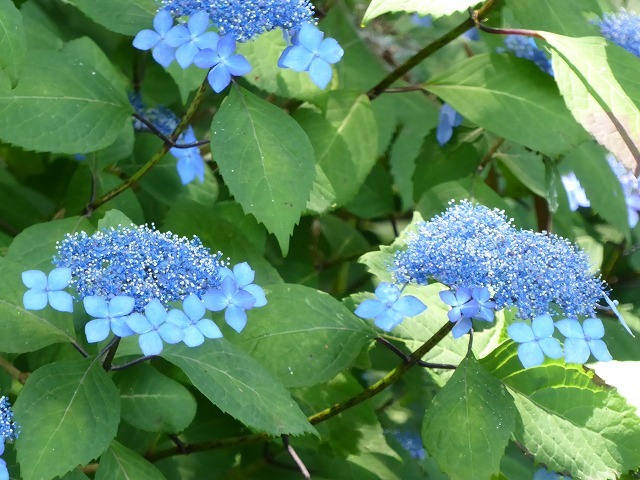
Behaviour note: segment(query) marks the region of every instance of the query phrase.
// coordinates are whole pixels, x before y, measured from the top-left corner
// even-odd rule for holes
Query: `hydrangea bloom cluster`
[[[534,38],[528,36],[518,35],[507,35],[504,39],[506,50],[513,52],[517,57],[527,59],[533,61],[541,70],[550,75],[554,75],[551,62],[544,52],[537,45]]]
[[[601,32],[604,37],[620,46],[636,56],[640,56],[640,14],[622,9],[615,13],[606,13],[599,25]]]
[[[242,263],[229,270],[221,259],[221,252],[211,254],[196,236],[190,239],[169,233],[162,233],[147,226],[117,227],[89,235],[85,232],[69,234],[57,246],[58,253],[53,261],[57,267],[49,274],[48,283],[45,273],[33,270],[23,273],[24,284],[31,289],[24,296],[24,306],[28,309],[42,309],[47,303],[61,311],[59,295],[64,293],[72,304],[70,293],[60,291],[70,285],[78,296],[91,320],[85,324],[85,333],[89,344],[103,341],[112,333],[121,338],[137,334],[142,352],[146,355],[157,355],[162,351],[163,343],[175,344],[182,341],[189,347],[200,345],[207,338],[219,338],[223,335],[213,321],[204,318],[207,309],[211,311],[225,311],[225,320],[239,333],[247,323],[246,310],[266,305],[267,301],[263,289],[253,283],[255,273],[247,263]],[[182,300],[182,309],[167,309]],[[65,304],[65,311],[72,312],[72,305]],[[32,281],[36,276],[41,277],[39,282]]]
[[[439,121],[436,133],[436,138],[440,146],[442,147],[449,142],[453,134],[453,129],[462,123],[463,117],[447,103],[444,103],[441,108],[439,114]]]
[[[208,80],[214,90],[219,93],[227,87],[233,77],[248,74],[251,68],[249,62],[241,55],[235,54],[236,42],[246,42],[265,32],[279,28],[291,37],[291,45],[286,48],[277,64],[282,68],[290,68],[298,72],[307,71],[318,86],[324,89],[331,79],[332,70],[330,65],[339,61],[344,52],[334,39],[328,38],[315,26],[313,5],[307,0],[265,0],[258,2],[245,2],[234,0],[160,0],[160,9],[154,19],[154,30],[145,29],[137,34],[133,42],[134,47],[143,50],[151,50],[155,60],[166,68],[175,60],[183,69],[193,64],[199,67],[209,69]],[[174,18],[187,19],[186,24],[179,23],[174,26]],[[212,25],[218,32],[209,30]]]
[[[633,228],[638,224],[640,211],[640,181],[633,173],[629,171],[611,154],[607,155],[607,157],[609,164],[619,180],[623,190],[628,213],[628,222],[630,227]]]
[[[585,192],[574,172],[569,173],[561,176],[561,180],[566,192],[570,210],[575,211],[580,207],[590,207],[590,202],[587,197]]]
[[[205,163],[198,146],[187,148],[182,148],[172,147],[169,151],[177,161],[176,167],[182,183],[187,184],[198,178],[200,182],[204,182]],[[130,94],[129,99],[137,114],[143,117],[153,125],[163,134],[167,137],[171,135],[180,122],[179,118],[170,110],[163,106],[159,106],[152,108],[145,108],[138,94]],[[190,144],[197,142],[194,130],[190,125],[177,139],[177,144]],[[139,120],[134,118],[134,129],[138,131],[149,132],[149,127]]]
[[[13,420],[13,413],[8,399],[5,395],[0,398],[0,456],[4,453],[5,441],[9,441],[10,442],[16,439],[19,434],[19,428]],[[9,476],[5,461],[0,457],[0,478],[8,480]]]

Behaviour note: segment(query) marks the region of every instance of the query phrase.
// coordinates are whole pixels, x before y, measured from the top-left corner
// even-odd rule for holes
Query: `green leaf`
[[[335,200],[335,192],[330,181],[320,166],[316,163],[315,167],[316,173],[309,201],[307,202],[306,209],[313,213],[320,215],[324,213],[328,210],[336,207]]]
[[[338,91],[328,95],[321,114],[309,108],[302,108],[296,112],[295,117],[308,134],[314,149],[316,161],[322,168],[336,194],[336,205],[342,206],[354,198],[375,163],[377,151],[377,127],[368,98],[364,95],[356,95],[350,92]],[[368,131],[366,136],[361,134]]]
[[[20,74],[22,65],[26,55],[27,42],[22,19],[20,12],[11,0],[0,0],[0,51],[3,53],[0,57],[0,71],[4,71],[9,77],[13,86],[17,85]]]
[[[61,362],[45,365],[30,375],[14,406],[15,418],[23,430],[16,443],[22,476],[25,480],[48,479],[62,475],[79,465],[83,465],[102,454],[116,434],[120,418],[120,404],[119,393],[104,370],[98,358],[92,358],[68,362]]]
[[[64,44],[60,30],[56,24],[42,8],[40,5],[32,1],[29,1],[22,4],[20,10],[22,16],[27,39],[28,50],[47,49],[60,50]]]
[[[33,50],[27,57],[23,66],[22,80],[14,90],[0,90],[0,139],[29,150],[59,153],[78,154],[99,150],[113,144],[132,110],[122,85],[120,77],[113,78],[112,71],[99,68],[104,62],[92,62],[98,48],[90,40],[84,40],[80,43],[74,43],[61,51],[49,50]]]
[[[559,2],[552,0],[507,0],[505,3],[513,14],[518,22],[514,27],[519,27],[538,30],[543,30],[574,37],[579,37],[598,34],[598,28],[592,20],[595,15],[601,16],[602,10],[597,0],[583,0],[578,4],[571,5],[565,2]]]
[[[388,216],[394,212],[394,200],[392,188],[393,181],[388,171],[379,164],[375,164],[356,196],[352,199],[346,207],[350,212],[361,218],[367,219],[371,219]]]
[[[117,373],[113,379],[120,391],[122,410],[122,418],[133,426],[142,430],[154,432],[177,433],[181,432],[192,422],[196,412],[196,402],[191,393],[182,385],[159,372],[148,364],[141,364],[130,369]]]
[[[100,462],[95,478],[97,480],[129,480],[134,479],[157,480],[164,480],[165,478],[157,468],[139,454],[125,447],[116,441],[112,441],[110,446],[102,456]]]
[[[515,437],[536,459],[556,471],[568,471],[576,478],[605,479],[617,478],[620,474],[637,468],[640,463],[640,423],[633,407],[629,406],[615,390],[601,385],[591,371],[586,371],[581,365],[566,365],[560,361],[549,361],[538,367],[523,369],[518,359],[516,346],[511,342],[507,342],[482,361],[483,366],[506,384],[510,390],[521,418],[521,427],[516,430]]]
[[[551,46],[555,79],[572,114],[593,137],[629,169],[637,172],[640,167],[640,109],[627,95],[614,76],[607,60],[606,41],[603,37],[572,38],[545,32],[538,32]],[[637,57],[627,65],[632,69],[637,63]]]
[[[187,105],[190,95],[198,89],[205,79],[207,75],[207,71],[192,65],[186,68],[182,68],[177,62],[173,62],[168,66],[166,70],[173,79],[177,86],[180,94],[180,99],[183,105]]]
[[[300,285],[288,284],[282,284],[265,287],[268,303],[260,312],[260,317],[251,320],[241,335],[234,339],[234,343],[246,351],[263,366],[272,373],[287,387],[309,386],[328,381],[353,364],[364,346],[375,336],[375,332],[363,321],[357,318],[341,303],[326,293]]]
[[[88,17],[97,23],[114,32],[132,36],[144,29],[153,29],[152,22],[158,8],[158,4],[153,0],[111,0],[105,2],[90,0],[72,0],[71,3],[84,13]]]
[[[373,19],[381,15],[392,12],[398,12],[417,13],[421,15],[425,15],[430,14],[436,16],[442,16],[449,15],[458,11],[464,11],[478,3],[476,0],[431,0],[427,2],[423,0],[372,0],[364,15],[362,22],[363,26]]]
[[[430,455],[434,458],[444,473],[448,474],[452,480],[488,479],[499,472],[500,462],[512,432],[515,427],[515,411],[513,400],[502,383],[486,371],[471,354],[460,364],[451,378],[433,400],[432,404],[427,408],[422,429],[422,435],[425,446]]]
[[[27,310],[23,307],[22,298],[27,289],[22,282],[21,276],[22,272],[32,269],[5,258],[0,258],[0,310],[0,351],[10,353],[21,353],[35,351],[46,346],[57,343],[71,342],[75,340],[73,321],[70,314],[56,311],[49,307],[39,311]],[[53,267],[44,271],[49,272]]]
[[[224,179],[231,192],[247,213],[251,213],[275,235],[284,254],[288,252],[289,238],[309,198],[315,174],[314,160],[312,147],[306,134],[295,121],[282,110],[239,87],[234,87],[214,117],[211,127],[211,146],[215,160]]]
[[[574,120],[559,94],[552,77],[540,71],[532,62],[509,55],[484,54],[474,56],[426,82],[425,87],[448,103],[465,118],[500,136],[554,157],[567,152],[588,138],[585,132]],[[553,125],[553,135],[549,131],[549,125]]]
[[[297,404],[293,401],[285,388],[257,361],[224,339],[220,339],[213,341],[208,341],[197,348],[191,348],[181,345],[170,346],[162,352],[162,357],[182,369],[194,386],[204,394],[213,404],[249,427],[272,435],[314,433],[315,429],[309,423]]]

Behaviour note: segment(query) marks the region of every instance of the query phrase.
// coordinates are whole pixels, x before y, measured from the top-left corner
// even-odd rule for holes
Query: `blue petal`
[[[160,10],[154,18],[153,23],[154,28],[158,33],[163,34],[168,32],[172,28],[173,24],[173,17],[168,11],[164,10]]]
[[[456,290],[455,294],[457,301],[457,305],[463,305],[472,300],[472,291],[470,288],[462,287],[461,287]]]
[[[157,63],[166,68],[172,63],[175,58],[175,49],[163,43],[160,43],[153,49],[152,54],[153,58],[155,59]]]
[[[228,86],[231,81],[231,75],[227,67],[223,64],[219,64],[212,68],[208,75],[208,80],[212,88],[216,93],[220,93]]]
[[[185,329],[192,323],[183,311],[177,309],[173,309],[168,312],[165,322],[174,324],[182,329]]]
[[[589,341],[588,342],[591,352],[596,359],[601,362],[611,361],[613,358],[610,353],[604,341],[598,339],[594,339]]]
[[[49,273],[48,278],[47,286],[49,290],[61,290],[67,287],[70,282],[72,277],[71,273],[71,269],[67,268],[55,268]]]
[[[333,64],[339,62],[343,56],[344,51],[335,39],[331,38],[327,38],[322,41],[317,53],[320,58],[329,64]]]
[[[126,323],[129,328],[136,333],[141,334],[145,333],[150,331],[153,327],[146,317],[140,313],[134,313],[126,318]]]
[[[96,343],[102,341],[106,339],[110,333],[110,326],[109,321],[105,318],[90,320],[85,326],[85,333],[88,343]]]
[[[183,69],[186,68],[193,63],[194,58],[199,51],[200,51],[197,45],[193,42],[188,42],[178,48],[175,55],[176,59],[178,63]]]
[[[553,336],[554,328],[554,323],[552,317],[549,315],[539,315],[532,320],[531,328],[537,339],[539,339]]]
[[[194,41],[198,47],[200,50],[209,49],[215,50],[218,43],[220,36],[216,33],[211,31],[203,34],[197,37]]]
[[[149,302],[145,308],[145,315],[150,324],[157,326],[161,325],[165,321],[167,313],[164,306],[162,304],[158,299],[154,299]]]
[[[295,71],[300,72],[307,71],[309,68],[314,57],[312,53],[302,47],[287,47],[282,53],[277,65],[281,67],[290,68]]]
[[[243,290],[238,290],[234,296],[233,295],[232,304],[244,310],[250,309],[254,307],[256,299],[250,293]]]
[[[512,324],[507,327],[507,332],[510,338],[515,342],[520,343],[531,342],[535,340],[535,336],[534,335],[531,327],[527,324],[523,322],[517,322]]]
[[[146,29],[139,32],[135,37],[132,44],[137,49],[145,51],[151,49],[159,42],[161,38],[159,34],[151,30]]]
[[[127,325],[126,320],[129,317],[118,317],[113,319],[112,319],[110,323],[112,332],[116,335],[122,338],[134,335],[136,333]]]
[[[178,343],[182,341],[184,337],[184,331],[176,325],[172,323],[166,323],[166,322],[158,327],[158,332],[161,337],[166,343],[170,344],[174,344]]]
[[[287,46],[283,52],[281,54],[277,62],[277,66],[280,68],[288,68],[283,62],[284,59],[289,55],[289,51],[294,48],[296,47],[292,46]]]
[[[151,331],[140,335],[138,340],[140,348],[145,356],[159,355],[162,351],[163,347],[163,343],[161,338],[159,334],[155,331]]]
[[[118,317],[127,315],[131,313],[135,305],[135,301],[133,297],[123,295],[114,297],[109,301],[109,317]]]
[[[562,347],[560,343],[557,339],[552,337],[547,337],[549,338],[544,338],[538,341],[538,343],[543,352],[547,357],[555,359],[561,358],[563,355],[563,351]]]
[[[406,317],[412,317],[424,312],[427,308],[425,304],[414,296],[408,295],[403,297],[402,297],[394,304],[393,309],[401,314]]]
[[[483,320],[489,322],[493,322],[493,321],[495,317],[494,311],[492,309],[485,306],[481,305],[478,312],[478,313],[473,317],[480,320]]]
[[[24,284],[27,288],[39,290],[45,290],[47,287],[47,277],[45,273],[41,271],[37,270],[29,270],[22,273],[22,280]]]
[[[299,44],[311,52],[314,52],[318,50],[325,34],[316,27],[316,26],[309,23],[304,23],[300,28],[296,36]]]
[[[584,335],[582,327],[578,320],[569,318],[558,321],[555,324],[558,329],[565,337],[570,338],[576,338],[583,339]]]
[[[238,264],[233,267],[233,275],[235,280],[238,287],[242,288],[250,284],[254,281],[255,277],[255,272],[251,268],[247,262],[243,262]]]
[[[483,304],[487,303],[490,299],[491,295],[489,289],[485,287],[474,287],[472,290],[472,297],[478,302]]]
[[[399,297],[401,292],[398,286],[391,283],[385,282],[381,282],[377,287],[374,292],[376,296],[380,301],[392,303],[396,301]]]
[[[583,364],[588,361],[590,354],[590,350],[589,346],[585,340],[581,338],[569,338],[564,341],[564,355],[566,363],[574,363]]]
[[[183,308],[184,312],[189,319],[193,322],[199,320],[203,317],[206,312],[205,306],[198,296],[194,294],[190,294],[183,302]]]
[[[604,295],[605,300],[612,310],[617,317],[620,322],[627,331],[631,336],[635,337],[631,330],[620,313],[616,307],[616,304],[610,299],[608,295]]]
[[[48,296],[46,292],[40,290],[30,289],[25,292],[23,296],[23,305],[25,309],[30,310],[41,310],[45,308],[47,304],[48,300]]]
[[[453,134],[453,127],[447,123],[441,122],[438,126],[436,132],[436,138],[440,146],[443,147],[447,143],[448,143],[451,138]]]
[[[452,334],[454,339],[456,339],[467,333],[471,330],[472,326],[472,322],[470,318],[465,317],[458,321],[452,330]]]
[[[206,48],[197,53],[193,60],[193,63],[200,68],[210,68],[214,66],[221,62],[221,60],[219,56],[215,50]]]
[[[226,58],[231,56],[234,52],[236,48],[236,41],[234,37],[230,35],[226,35],[219,38],[217,45],[217,51],[221,58]]]
[[[0,480],[10,480],[9,474],[8,470],[6,466],[6,462],[2,459],[0,457]],[[0,448],[4,449],[4,445],[2,442],[2,447]]]
[[[243,56],[239,54],[227,58],[224,62],[232,76],[241,76],[246,74],[251,71],[251,66],[247,59]]]
[[[222,338],[222,333],[218,326],[211,320],[207,319],[203,319],[198,322],[196,326],[201,333],[206,337],[211,339],[216,338]]]
[[[442,301],[446,304],[450,306],[457,306],[458,304],[455,294],[452,290],[447,290],[439,292],[439,295]]]
[[[518,356],[522,364],[526,368],[528,368],[540,365],[544,362],[544,356],[542,351],[540,347],[537,343],[533,342],[526,342],[519,345],[518,350]]]
[[[375,318],[374,323],[377,327],[385,331],[389,332],[403,321],[404,317],[400,314],[391,310],[386,310],[379,315]]]
[[[205,306],[207,310],[214,311],[220,311],[225,309],[229,304],[229,300],[226,295],[224,295],[220,289],[213,289],[204,294],[202,299]]]
[[[325,89],[329,83],[332,77],[333,72],[331,66],[320,58],[315,58],[311,63],[308,70],[311,78],[314,83],[321,89]]]
[[[470,300],[459,307],[461,314],[465,317],[472,318],[478,314],[480,308],[478,302],[474,300]]]
[[[176,48],[181,46],[190,41],[191,37],[186,27],[182,25],[176,25],[168,31],[164,38],[165,41],[168,46]]]
[[[188,23],[189,30],[192,36],[196,36],[200,35],[206,31],[210,24],[210,20],[208,12],[201,10],[190,16]]]
[[[88,296],[83,298],[83,303],[84,307],[87,314],[93,317],[100,318],[104,318],[109,317],[109,306],[106,300],[99,296]]]
[[[254,284],[250,284],[243,288],[243,290],[251,294],[255,298],[255,302],[252,308],[258,308],[266,305],[267,303],[266,297],[264,291],[260,286]]]
[[[58,311],[72,313],[73,311],[73,298],[68,292],[62,291],[49,291],[48,294],[48,301],[52,308]]]
[[[459,321],[464,317],[461,311],[460,307],[452,307],[452,308],[447,314],[448,320],[454,323],[455,323]]]
[[[225,312],[225,320],[227,324],[237,332],[239,333],[243,330],[246,325],[247,321],[247,317],[245,311],[242,309],[233,305],[229,305]]]
[[[354,313],[361,318],[369,319],[377,317],[385,311],[387,307],[379,301],[374,299],[366,299],[357,307]]]
[[[600,339],[604,336],[605,332],[604,327],[602,321],[598,318],[589,318],[583,321],[583,329],[585,337],[589,337],[592,339]]]
[[[191,325],[184,329],[184,336],[183,341],[185,345],[192,348],[200,345],[204,343],[205,337],[197,327],[193,325]]]

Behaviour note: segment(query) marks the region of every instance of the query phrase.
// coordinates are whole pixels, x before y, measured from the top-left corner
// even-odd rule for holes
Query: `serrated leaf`
[[[133,368],[116,374],[113,379],[120,391],[123,419],[133,426],[142,430],[153,432],[178,433],[185,429],[193,420],[196,412],[196,402],[193,396],[184,386],[159,372],[149,365],[141,364]]]
[[[515,432],[515,438],[541,462],[556,471],[568,471],[576,478],[586,478],[600,480],[617,478],[621,473],[636,469],[640,462],[640,422],[634,408],[628,405],[615,390],[597,384],[592,372],[586,371],[581,365],[566,365],[561,361],[549,361],[538,367],[523,369],[517,355],[516,345],[507,341],[481,363],[509,387],[522,421],[522,427]]]
[[[62,475],[79,465],[83,465],[102,454],[116,434],[120,418],[120,403],[119,394],[97,358],[92,358],[68,362],[59,362],[45,365],[30,375],[14,406],[15,417],[23,429],[16,443],[22,476],[26,480],[43,480]]]
[[[556,81],[572,114],[595,139],[612,153],[629,169],[639,174],[640,170],[640,111],[622,88],[614,76],[607,61],[606,40],[601,37],[591,37],[573,38],[546,32],[537,32],[551,45],[553,66]],[[631,61],[628,68],[633,68]],[[632,60],[637,63],[637,57]]]
[[[326,293],[300,285],[282,284],[265,287],[268,303],[260,313],[260,318],[249,322],[247,326],[234,342],[274,375],[287,387],[309,386],[328,381],[353,364],[363,347],[375,336],[375,332],[363,321],[357,318],[341,303]],[[283,356],[274,352],[287,352]]]
[[[499,472],[500,462],[515,425],[515,411],[513,400],[502,383],[486,371],[472,355],[461,362],[453,375],[427,408],[422,429],[422,438],[429,455],[434,458],[444,473],[447,473],[452,480],[488,479]]]
[[[421,15],[425,15],[430,14],[437,17],[451,14],[458,11],[464,11],[478,3],[476,0],[376,0],[372,0],[364,15],[362,22],[363,26],[373,19],[386,13],[397,12],[417,13]]]
[[[6,258],[0,258],[0,319],[0,351],[10,353],[21,353],[35,351],[52,344],[70,342],[75,340],[73,321],[70,314],[56,311],[49,307],[38,311],[24,309],[22,298],[27,289],[24,285],[21,278],[21,273],[32,268],[16,263]]]
[[[328,178],[321,167],[317,163],[315,166],[316,173],[309,201],[307,202],[306,209],[315,214],[319,215],[336,206],[335,201],[335,192]]]
[[[58,153],[77,154],[95,151],[109,146],[114,142],[132,111],[125,92],[120,78],[113,78],[112,69],[104,70],[89,62],[98,47],[89,40],[84,40],[81,44],[75,43],[70,47],[61,51],[49,50],[33,50],[27,57],[23,66],[22,80],[14,90],[0,89],[0,139],[29,150]]]
[[[162,352],[162,357],[182,369],[194,386],[204,394],[213,404],[249,427],[272,435],[314,433],[315,429],[309,423],[297,404],[293,401],[285,388],[265,369],[254,359],[224,339],[217,339],[206,343],[196,348],[190,348],[183,345],[170,346]]]
[[[26,54],[27,42],[22,19],[20,12],[11,0],[0,0],[0,51],[2,54],[0,57],[0,70],[5,72],[8,76],[13,86],[17,84],[23,62]]]
[[[585,132],[571,115],[550,76],[540,71],[532,62],[511,55],[483,54],[472,57],[449,70],[431,79],[425,84],[425,88],[437,95],[459,112],[463,117],[500,136],[554,157],[567,152],[588,138]],[[553,135],[549,130],[549,125],[553,125]]]
[[[597,34],[599,29],[593,21],[593,15],[602,15],[602,10],[597,0],[583,0],[578,4],[571,4],[564,2],[558,2],[554,0],[507,0],[505,4],[513,14],[519,23],[512,27],[520,27],[538,30],[543,30],[574,37],[579,37]]]
[[[313,148],[306,134],[295,121],[280,109],[239,87],[233,87],[231,92],[214,117],[211,127],[211,145],[214,158],[229,189],[246,213],[252,214],[275,235],[284,254],[288,252],[289,238],[309,198],[315,174]]]
[[[97,23],[114,32],[132,36],[144,29],[153,29],[152,23],[155,15],[158,9],[158,4],[153,0],[110,0],[106,2],[91,0],[72,0],[70,3],[74,5],[86,15]]]
[[[157,468],[139,454],[127,448],[114,440],[101,458],[100,463],[95,478],[97,480],[130,480],[134,479],[157,480],[164,480],[165,478]]]

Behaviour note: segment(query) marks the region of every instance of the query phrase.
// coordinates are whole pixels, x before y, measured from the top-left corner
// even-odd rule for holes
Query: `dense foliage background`
[[[608,0],[407,0],[330,0],[315,3],[318,28],[345,51],[315,73],[277,66],[290,38],[275,28],[237,46],[252,68],[248,74],[230,60],[231,84],[214,93],[205,67],[157,64],[150,52],[133,47],[134,36],[152,26],[159,5],[153,0],[0,0],[0,337],[1,453],[11,478],[38,479],[273,479],[310,477],[318,479],[510,479],[570,477],[588,479],[638,478],[640,466],[640,296],[640,227],[634,223],[640,156],[640,62],[638,55],[640,23],[635,16],[619,28],[618,45],[602,37],[601,20],[622,8],[640,13],[640,2]],[[599,271],[635,337],[629,335],[611,310],[599,310],[612,362],[571,364],[560,358],[525,369],[506,330],[517,318],[517,309],[498,310],[494,322],[474,323],[474,335],[453,339],[440,283],[405,288],[429,308],[387,332],[352,312],[382,282],[395,281],[389,270],[395,251],[404,249],[415,223],[446,211],[450,201],[467,200],[504,211],[516,228],[552,232],[575,242],[587,253],[593,275]],[[248,312],[246,328],[219,311],[207,312],[222,334],[197,346],[165,345],[160,355],[139,360],[145,347],[134,335],[117,341],[86,342],[88,316],[77,301],[73,313],[30,308],[22,273],[33,269],[50,273],[57,245],[68,233],[110,231],[134,223],[199,240],[233,266],[247,261],[266,296],[266,305],[236,293],[244,288],[236,271],[237,291],[224,303]],[[520,33],[536,41],[518,49],[504,42],[507,35]],[[50,276],[39,293],[57,291]],[[13,421],[20,427],[17,439],[7,432]]]

